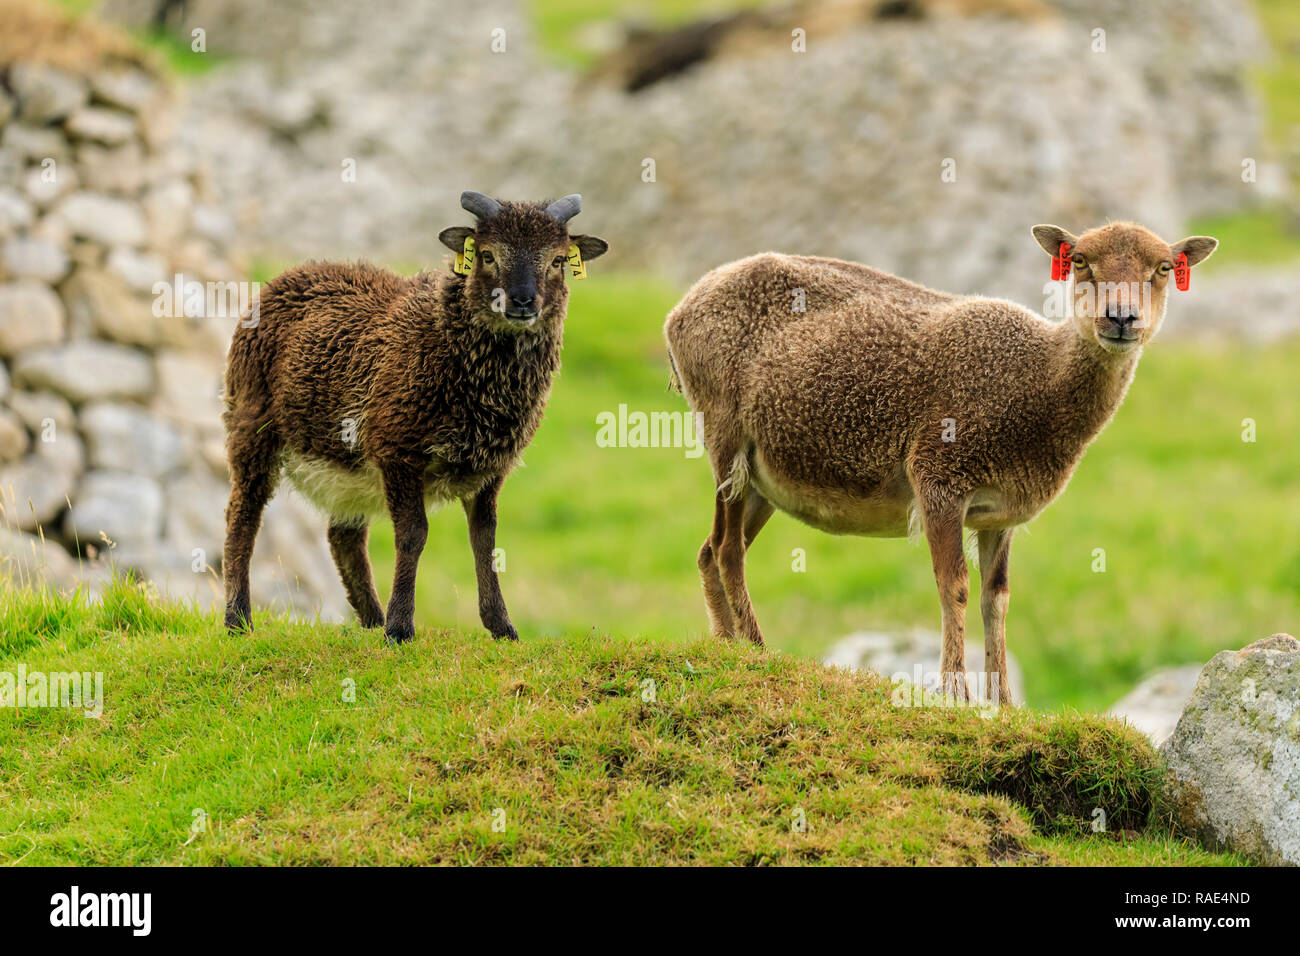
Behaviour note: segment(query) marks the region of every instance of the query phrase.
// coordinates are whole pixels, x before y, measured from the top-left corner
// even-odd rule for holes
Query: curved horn
[[[467,190],[461,193],[461,204],[464,209],[472,213],[480,220],[487,220],[492,218],[500,212],[501,204],[487,195],[471,190]]]
[[[553,218],[563,224],[581,211],[581,194],[571,194],[552,202],[545,211]]]

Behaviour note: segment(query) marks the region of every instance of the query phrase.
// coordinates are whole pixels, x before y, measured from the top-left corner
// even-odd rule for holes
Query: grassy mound
[[[1234,863],[1167,834],[1160,815],[1156,758],[1144,738],[1118,723],[1093,716],[894,707],[887,683],[778,653],[710,642],[687,644],[586,633],[506,645],[477,632],[423,631],[403,649],[386,648],[374,630],[264,619],[253,635],[227,636],[213,615],[162,605],[142,586],[119,581],[100,604],[15,590],[0,592],[0,672],[98,672],[103,674],[102,717],[67,708],[0,709],[0,860],[30,864],[283,863],[765,864]],[[1109,821],[1101,834],[1090,829],[1098,807]]]
[[[73,4],[54,5],[44,0],[0,0],[0,22],[5,26],[0,32],[0,67],[8,67],[16,63],[42,63],[79,75],[86,75],[101,66],[134,66],[157,72],[158,64],[123,31],[105,23],[69,12]]]

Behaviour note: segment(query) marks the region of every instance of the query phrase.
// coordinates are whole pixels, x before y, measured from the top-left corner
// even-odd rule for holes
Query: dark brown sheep
[[[1063,490],[1087,447],[1116,411],[1132,380],[1142,348],[1155,334],[1165,313],[1169,274],[1178,266],[1180,275],[1214,252],[1216,239],[1193,236],[1171,245],[1135,223],[1112,223],[1075,237],[1057,226],[1034,226],[1037,242],[1075,272],[1065,298],[1070,318],[1055,323],[1009,301],[941,293],[853,262],[768,253],[723,266],[700,279],[668,317],[665,330],[675,380],[698,415],[716,479],[715,520],[697,558],[714,634],[763,642],[744,578],[744,553],[776,508],[828,532],[888,537],[909,535],[919,524],[929,542],[942,610],[943,642],[941,672],[945,686],[965,697],[964,621],[969,591],[962,528],[973,529],[978,540],[986,672],[999,703],[1010,702],[1005,650],[1009,550],[1013,529],[1034,517]]]
[[[231,344],[225,382],[227,445],[231,482],[224,561],[227,627],[250,627],[249,562],[262,513],[282,474],[329,517],[328,541],[351,604],[364,627],[384,626],[388,640],[401,643],[414,635],[414,577],[427,534],[427,508],[435,503],[459,498],[465,509],[476,566],[481,621],[495,637],[518,638],[502,597],[494,564],[497,493],[537,430],[559,361],[568,297],[565,270],[573,244],[587,261],[604,253],[608,244],[593,236],[569,236],[567,221],[581,209],[577,194],[549,204],[502,202],[468,191],[460,201],[477,219],[476,227],[448,227],[438,239],[460,254],[471,236],[476,250],[465,276],[454,271],[402,277],[372,265],[310,262],[284,272],[263,289],[255,314],[241,322]],[[369,521],[386,511],[393,520],[397,550],[395,577],[386,615],[379,605],[366,548]]]

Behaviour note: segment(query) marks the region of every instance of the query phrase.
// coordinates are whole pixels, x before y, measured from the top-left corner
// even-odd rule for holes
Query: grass
[[[1279,630],[1296,631],[1300,606],[1300,446],[1294,441],[1300,422],[1293,384],[1300,342],[1261,349],[1227,344],[1208,346],[1159,341],[1145,355],[1128,399],[1085,457],[1070,487],[1014,542],[1009,647],[1024,668],[1030,704],[1098,710],[1108,707],[1153,669],[1204,660]],[[626,403],[632,410],[685,410],[681,397],[668,391],[660,327],[678,292],[650,280],[606,275],[593,268],[591,280],[573,285],[563,368],[539,434],[501,493],[498,544],[504,551],[503,589],[516,624],[525,637],[570,638],[611,631],[630,638],[690,641],[708,633],[694,557],[712,519],[712,477],[706,461],[674,448],[604,448],[596,446],[597,416]],[[925,544],[825,535],[779,513],[756,541],[748,559],[748,579],[768,642],[788,654],[817,657],[848,631],[938,627],[940,612]],[[473,568],[462,509],[452,506],[433,517],[417,590],[417,625],[466,630],[479,627]],[[371,549],[382,597],[392,575],[392,528],[382,521],[374,529]],[[1242,442],[1243,419],[1254,419],[1256,442]],[[795,571],[795,549],[804,549],[807,571]],[[1094,572],[1096,548],[1105,550],[1105,572]],[[978,637],[978,613],[967,622]],[[1167,322],[1178,322],[1176,302]]]
[[[119,579],[101,604],[29,591],[0,590],[0,671],[102,673],[102,716],[57,708],[0,709],[0,861],[30,865],[85,864],[581,863],[586,864],[1242,864],[1238,857],[1204,851],[1171,833],[1159,787],[1160,767],[1145,738],[1117,722],[1071,713],[1003,712],[988,718],[962,709],[892,707],[888,685],[875,677],[832,670],[796,657],[713,642],[682,643],[591,634],[503,643],[458,630],[426,631],[402,649],[389,649],[369,631],[265,619],[254,634],[229,636],[212,614],[163,604],[144,586]],[[1107,815],[1106,832],[1091,832],[1098,807]]]
[[[1203,266],[1208,272],[1239,266],[1262,267],[1283,265],[1300,261],[1300,233],[1296,229],[1293,214],[1278,206],[1266,206],[1222,215],[1202,217],[1193,222],[1189,228],[1189,234],[1213,236],[1221,241],[1219,248]]]
[[[1252,69],[1252,80],[1263,101],[1265,140],[1284,156],[1295,157],[1300,151],[1300,6],[1292,0],[1255,0],[1254,6],[1262,28],[1272,47],[1273,57]],[[1211,235],[1220,239],[1220,248],[1206,264],[1207,270],[1212,271],[1235,266],[1271,266],[1300,262],[1300,232],[1295,211],[1284,204],[1274,204],[1216,216],[1200,217],[1189,225],[1189,233]],[[1292,190],[1300,185],[1296,180],[1296,170],[1290,169]]]
[[[1300,130],[1300,7],[1291,0],[1255,0],[1254,6],[1262,27],[1272,46],[1275,55],[1271,61],[1261,65],[1256,71],[1255,79],[1265,102],[1267,126],[1271,139],[1278,144],[1284,144]]]
[[[208,52],[195,52],[189,34],[183,37],[164,30],[145,28],[126,31],[114,26],[105,26],[93,16],[98,4],[97,0],[6,0],[41,14],[41,19],[50,23],[52,11],[61,12],[73,20],[77,27],[96,31],[118,45],[137,51],[144,51],[144,58],[152,67],[161,64],[166,72],[183,78],[200,75],[227,61],[228,57]],[[91,67],[96,65],[96,56],[88,56],[82,66]],[[24,27],[22,39],[30,41],[31,27]],[[77,64],[69,64],[74,70]]]
[[[581,68],[590,66],[598,56],[584,39],[587,31],[595,25],[611,22],[624,23],[633,21],[663,27],[691,22],[705,17],[763,4],[766,0],[642,0],[630,3],[619,0],[528,0],[527,9],[541,49],[552,59],[560,63]]]

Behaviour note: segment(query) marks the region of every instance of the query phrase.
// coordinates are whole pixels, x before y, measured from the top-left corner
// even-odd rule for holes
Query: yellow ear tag
[[[461,275],[469,275],[474,262],[475,252],[475,239],[471,236],[466,236],[464,243],[463,251],[456,254],[456,259],[454,268],[454,272]]]
[[[585,263],[583,262],[579,248],[576,244],[571,244],[569,248],[569,253],[567,258],[571,271],[571,278],[575,279],[585,279],[587,275]]]

